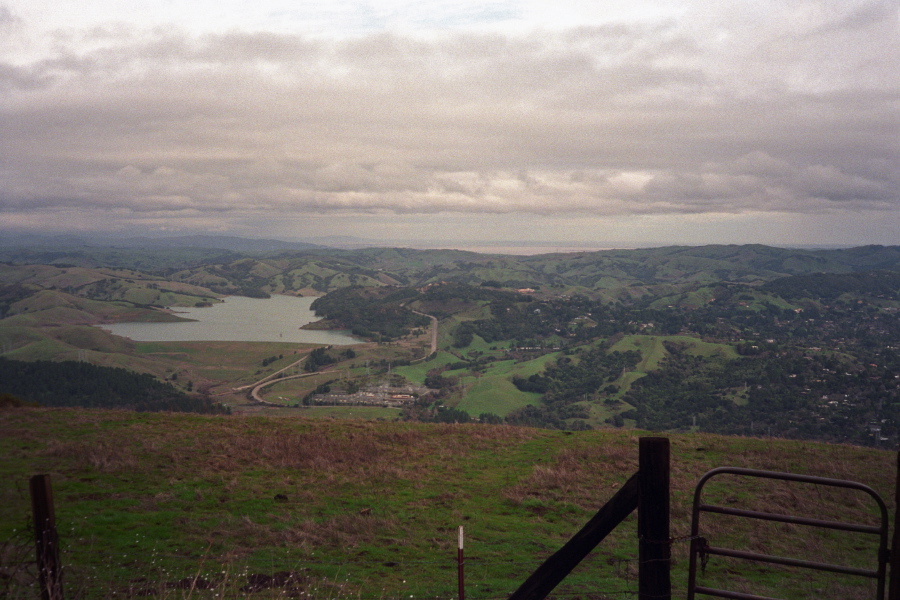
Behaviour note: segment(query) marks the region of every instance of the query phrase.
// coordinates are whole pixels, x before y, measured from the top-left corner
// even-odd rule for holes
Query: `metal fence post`
[[[464,556],[463,552],[464,542],[464,531],[463,526],[458,526],[458,556],[457,560],[458,568],[458,600],[465,600],[464,571]]]

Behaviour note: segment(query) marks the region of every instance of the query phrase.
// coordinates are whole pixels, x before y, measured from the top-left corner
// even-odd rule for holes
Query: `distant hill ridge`
[[[79,245],[73,240],[54,246],[40,245],[41,239],[28,247],[10,245],[8,239],[0,251],[0,260],[16,264],[41,264],[65,267],[133,269],[162,276],[169,280],[207,287],[220,294],[263,295],[273,293],[321,294],[348,286],[374,287],[387,285],[420,286],[443,282],[491,285],[515,289],[536,287],[557,293],[603,293],[610,289],[625,290],[633,286],[689,285],[699,286],[725,282],[759,285],[785,277],[821,273],[844,274],[871,271],[900,271],[900,246],[862,246],[857,248],[812,250],[779,248],[761,245],[732,245],[684,246],[542,254],[528,256],[479,253],[459,250],[421,250],[406,248],[368,248],[351,250],[269,240],[251,240],[227,236],[189,236],[163,239],[137,238],[116,241],[117,246]]]

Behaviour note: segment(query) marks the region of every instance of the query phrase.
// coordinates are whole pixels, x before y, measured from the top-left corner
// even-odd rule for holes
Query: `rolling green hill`
[[[90,268],[109,267],[137,270],[209,288],[221,293],[280,293],[301,292],[319,294],[350,285],[376,286],[387,285],[421,286],[448,280],[476,285],[492,281],[508,288],[541,287],[561,293],[575,291],[609,295],[613,298],[630,298],[634,287],[667,285],[696,286],[726,281],[757,284],[787,276],[820,273],[850,273],[876,269],[897,271],[900,266],[900,247],[869,246],[847,249],[819,250],[784,249],[758,245],[714,245],[697,247],[670,247],[524,256],[493,255],[453,250],[422,250],[387,248],[344,250],[318,248],[247,253],[203,248],[102,248],[0,249],[0,259],[18,264],[64,265]]]

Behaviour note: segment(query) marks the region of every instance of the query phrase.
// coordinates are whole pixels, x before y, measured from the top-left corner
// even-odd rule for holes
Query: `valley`
[[[791,250],[759,246],[708,246],[606,251],[532,256],[483,255],[453,250],[366,249],[354,251],[318,249],[246,253],[174,250],[81,249],[44,255],[34,249],[8,252],[0,275],[0,339],[4,358],[15,360],[75,360],[151,374],[186,392],[203,394],[235,412],[359,417],[444,422],[480,421],[572,430],[611,427],[774,436],[886,446],[897,443],[900,417],[900,323],[900,249],[876,246],[841,250]],[[97,325],[128,321],[178,321],[177,307],[207,306],[235,293],[260,298],[276,295],[314,295],[313,310],[323,319],[304,328],[348,331],[365,342],[350,346],[250,341],[139,342],[112,335]],[[277,379],[255,389],[254,384],[282,370]],[[315,364],[302,357],[318,352]]]

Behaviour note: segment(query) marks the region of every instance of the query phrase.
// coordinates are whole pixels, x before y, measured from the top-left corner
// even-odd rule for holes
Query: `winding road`
[[[308,352],[298,360],[275,372],[253,383],[231,389],[235,392],[250,390],[249,394],[251,399],[260,404],[271,406],[283,407],[285,405],[264,400],[259,394],[261,389],[276,382],[305,377],[323,373],[332,372],[332,370],[315,372],[279,377],[283,373],[301,364],[309,355]],[[431,319],[431,329],[430,352],[426,356],[410,362],[413,363],[423,361],[436,352],[438,345],[438,319],[434,316],[428,314],[413,310],[414,313]]]
[[[334,372],[334,370],[323,370],[278,378],[274,379],[267,378],[255,384],[250,393],[251,398],[258,403],[264,405],[284,408],[286,404],[266,401],[259,394],[259,392],[262,388],[275,383],[289,380],[327,373]],[[249,386],[245,386],[244,390]]]
[[[253,388],[257,388],[275,378],[280,374],[301,364],[309,355],[309,352],[296,361],[256,382],[246,385],[234,388],[232,388],[232,391],[241,391]],[[284,379],[283,377],[278,380]]]

